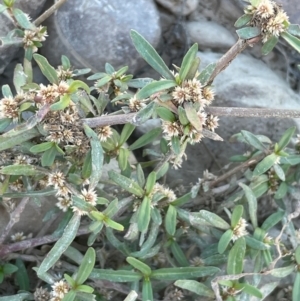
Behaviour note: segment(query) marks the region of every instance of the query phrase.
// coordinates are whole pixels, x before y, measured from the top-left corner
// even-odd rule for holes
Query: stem
[[[254,44],[261,40],[260,36],[247,40],[243,40],[239,39],[219,60],[216,65],[216,67],[210,77],[208,81],[207,85],[211,85],[216,76],[222,71],[227,68],[232,61],[237,57],[237,55],[247,48],[247,46],[253,45]]]
[[[36,26],[38,26],[48,18],[58,9],[68,0],[60,0],[55,3],[47,10],[33,22]]]
[[[0,245],[1,245],[9,234],[12,228],[20,219],[20,217],[26,206],[30,198],[28,197],[24,197],[16,208],[12,213],[10,217],[10,220],[2,234],[0,238]]]
[[[60,238],[57,234],[53,233],[55,234],[45,236],[43,237],[34,238],[18,242],[8,245],[0,245],[0,258],[2,258],[11,253],[19,251],[30,248],[33,248],[41,245],[48,244],[55,242]],[[77,233],[77,236],[84,235],[90,233],[89,226],[85,226],[85,227],[80,228]]]
[[[300,118],[300,111],[294,110],[273,109],[265,108],[260,108],[224,107],[207,107],[205,112],[218,116],[241,117],[249,117],[253,118],[257,117],[266,118],[273,118],[271,117],[280,118]],[[109,125],[113,125],[131,123],[132,119],[136,116],[136,113],[131,113],[127,114],[113,115],[108,115],[91,118],[86,118],[82,119],[83,122],[92,128],[100,126],[101,127]]]
[[[262,154],[254,158],[252,158],[248,160],[240,165],[230,170],[226,173],[219,177],[215,180],[211,182],[210,181],[209,187],[211,188],[215,186],[221,182],[228,180],[230,177],[236,173],[257,163],[264,158],[266,154]]]

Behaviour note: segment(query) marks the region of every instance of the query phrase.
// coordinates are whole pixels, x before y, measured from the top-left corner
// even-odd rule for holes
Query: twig
[[[243,40],[239,39],[219,60],[216,65],[216,67],[213,72],[208,81],[207,85],[211,85],[216,76],[222,71],[227,68],[230,63],[237,57],[237,55],[247,48],[247,46],[253,45],[261,40],[260,36],[247,40]]]
[[[240,165],[230,170],[226,173],[219,177],[215,180],[210,182],[209,187],[211,188],[224,181],[227,180],[233,175],[242,170],[250,166],[255,164],[265,157],[265,154],[261,154],[255,158],[252,158],[248,160]]]
[[[4,257],[8,254],[26,249],[35,247],[46,244],[52,243],[57,241],[60,237],[55,234],[51,234],[53,235],[47,235],[47,236],[30,239],[18,242],[8,245],[0,245],[0,258]],[[80,228],[77,233],[77,236],[84,235],[90,233],[88,226],[87,226]]]
[[[253,118],[257,117],[266,118],[273,118],[271,117],[280,118],[300,118],[300,111],[298,110],[268,109],[270,108],[258,108],[226,107],[206,107],[206,112],[217,116],[240,117],[248,117]],[[83,122],[92,128],[110,125],[113,125],[131,123],[133,118],[136,116],[136,113],[128,113],[130,114],[108,115],[91,118],[86,118],[82,119]]]
[[[265,108],[246,108],[236,107],[238,108],[232,107],[208,107],[207,109],[206,107],[206,112],[215,115],[219,116],[240,117],[249,117],[253,118],[257,117],[266,118],[273,118],[271,117],[280,118],[300,118],[300,111],[294,110],[273,109]]]
[[[33,22],[36,26],[38,26],[48,18],[58,9],[68,0],[60,0],[55,3],[47,10]]]
[[[10,220],[2,234],[0,238],[0,245],[1,245],[9,234],[12,228],[20,219],[20,217],[30,198],[28,197],[24,197],[16,208],[12,213],[10,217]]]

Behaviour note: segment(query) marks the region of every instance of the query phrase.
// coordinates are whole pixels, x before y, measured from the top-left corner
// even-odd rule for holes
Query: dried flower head
[[[133,97],[129,99],[129,105],[128,103],[129,108],[131,111],[132,112],[137,112],[139,111],[146,106],[144,98],[143,100],[138,100],[137,101],[136,96]]]
[[[172,96],[173,98],[176,103],[181,104],[185,101],[189,100],[190,99],[190,95],[187,93],[189,93],[189,89],[184,87],[178,86],[177,86],[172,93]]]
[[[108,124],[107,126],[99,127],[96,129],[98,135],[98,139],[99,138],[101,142],[105,142],[107,139],[113,135],[113,132],[110,126]]]
[[[274,2],[273,1],[265,0],[261,0],[259,4],[256,9],[256,13],[263,18],[268,18],[272,16],[273,16],[274,12],[274,5],[273,7]]]
[[[67,82],[63,81],[61,81],[58,86],[57,89],[58,94],[61,95],[65,95],[63,94],[68,93],[69,85],[68,86]]]
[[[213,100],[214,100],[214,95],[215,97],[214,91],[210,88],[212,87],[207,86],[203,88],[202,93],[203,98],[206,100],[206,105],[210,105]]]
[[[81,209],[75,206],[70,207],[72,208],[72,210],[74,213],[80,215],[78,216],[83,216],[88,214],[88,212]]]
[[[152,195],[158,192],[164,195],[168,202],[172,202],[173,201],[177,198],[175,192],[171,189],[161,184],[157,183],[156,183],[152,191]]]
[[[57,201],[56,206],[64,212],[66,212],[71,205],[72,205],[72,201],[70,197],[66,196],[67,197],[58,197],[58,203]]]
[[[203,260],[199,257],[197,256],[192,259],[190,261],[191,266],[198,267],[203,266],[204,264]]]
[[[18,119],[19,113],[18,102],[16,101],[12,98],[2,98],[0,101],[0,118],[11,118],[15,123]]]
[[[49,174],[48,177],[48,185],[53,186],[57,189],[59,187],[63,187],[65,183],[65,175],[60,171],[56,171],[54,172]]]
[[[206,124],[205,124],[208,129],[214,132],[216,128],[217,128],[219,124],[218,125],[219,118],[217,116],[209,115],[208,115],[206,119]]]
[[[66,294],[67,294],[69,290],[69,285],[63,280],[59,280],[61,281],[55,282],[52,286],[52,294],[54,297],[58,297],[62,299],[65,295]]]
[[[178,137],[176,136],[182,135],[182,128],[181,124],[177,121],[173,122],[165,121],[163,119],[162,123],[163,133],[165,133],[165,137],[168,141],[169,140],[173,137]]]
[[[58,89],[57,85],[53,84],[54,85],[48,85],[46,86],[42,84],[40,84],[40,89],[38,92],[37,96],[42,98],[42,103],[46,103],[50,104],[54,103],[54,102],[59,95],[58,90],[56,89]]]
[[[50,293],[46,288],[40,287],[36,289],[34,293],[34,300],[37,301],[48,301],[50,298]]]
[[[97,203],[97,193],[93,190],[88,190],[84,188],[84,189],[81,190],[81,196],[85,201],[89,203],[93,206],[95,206]]]
[[[17,242],[22,241],[26,239],[26,236],[22,233],[24,232],[18,232],[16,233],[11,236],[11,240],[14,242]]]
[[[247,229],[246,231],[247,224],[246,220],[242,218],[240,218],[240,219],[236,226],[234,227],[233,232],[232,241],[236,241],[239,238],[244,236],[248,234]]]

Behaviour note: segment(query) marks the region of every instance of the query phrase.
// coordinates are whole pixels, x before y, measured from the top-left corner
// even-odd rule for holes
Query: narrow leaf
[[[278,159],[278,157],[274,152],[266,157],[260,162],[257,164],[253,172],[253,176],[255,177],[260,175],[264,173],[270,169],[276,162]]]
[[[126,261],[136,269],[140,271],[144,276],[150,276],[151,272],[151,268],[149,266],[137,259],[132,257],[128,257],[127,256]]]
[[[182,83],[185,80],[189,72],[193,65],[194,60],[198,51],[198,44],[196,43],[192,45],[192,46],[188,51],[184,57],[182,63],[179,73],[179,77]]]
[[[232,229],[228,229],[221,237],[218,243],[218,252],[221,254],[223,254],[227,248],[233,236],[233,232]]]
[[[297,127],[292,127],[285,131],[285,132],[278,143],[278,152],[284,149],[289,143],[291,139],[295,132],[296,128]]]
[[[37,170],[35,166],[26,164],[22,165],[21,164],[19,165],[13,165],[5,166],[0,169],[0,173],[2,174],[13,175],[17,175],[32,176],[36,175],[41,174],[41,172]]]
[[[244,39],[250,39],[260,35],[261,31],[260,28],[256,27],[246,27],[236,30],[237,34],[238,34],[239,38]]]
[[[153,141],[161,134],[162,130],[161,128],[154,128],[136,140],[133,144],[129,146],[129,150],[131,150],[132,151],[142,147],[152,142]]]
[[[242,273],[243,269],[244,257],[245,257],[246,245],[244,237],[240,237],[235,243],[229,253],[228,258],[227,268],[227,272],[229,275],[233,275]]]
[[[177,216],[177,211],[175,207],[171,205],[169,205],[165,218],[165,228],[168,234],[172,236],[174,235],[176,230]]]
[[[53,83],[58,84],[58,79],[56,70],[51,66],[46,58],[38,54],[34,54],[33,57],[39,66],[40,69],[43,74],[49,81],[49,82],[53,84]]]
[[[133,30],[131,30],[131,37],[134,45],[136,49],[149,65],[154,69],[161,75],[167,79],[173,80],[174,78],[173,74],[171,72],[160,56],[158,54],[151,44],[143,37],[137,32]]]
[[[250,132],[243,130],[241,132],[247,143],[254,147],[255,148],[259,150],[264,151],[266,150],[266,148],[256,136]]]
[[[214,297],[215,296],[213,291],[205,285],[197,281],[193,280],[178,280],[173,284],[176,286],[194,293],[198,295],[207,297],[213,299]]]
[[[286,41],[289,44],[297,51],[300,53],[300,39],[299,39],[296,37],[292,35],[287,32],[283,32],[282,34],[281,32],[281,37],[283,37]]]
[[[146,195],[143,199],[142,203],[139,208],[138,211],[138,227],[139,231],[144,232],[146,232],[148,228],[150,220],[151,214],[151,199],[149,199]]]
[[[161,91],[167,90],[176,86],[177,85],[175,81],[176,80],[161,80],[159,81],[154,81],[150,83],[141,89],[136,95],[136,99],[139,100],[145,99],[154,94]]]

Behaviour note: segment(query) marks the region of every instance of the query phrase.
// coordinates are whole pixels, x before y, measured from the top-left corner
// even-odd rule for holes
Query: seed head
[[[240,218],[240,219],[236,226],[234,227],[233,232],[232,241],[236,241],[239,238],[244,236],[248,234],[247,229],[246,231],[247,224],[246,220],[242,218]]]
[[[110,126],[102,126],[104,127],[99,127],[97,128],[98,138],[99,138],[101,142],[105,142],[107,139],[113,135],[113,132]]]

